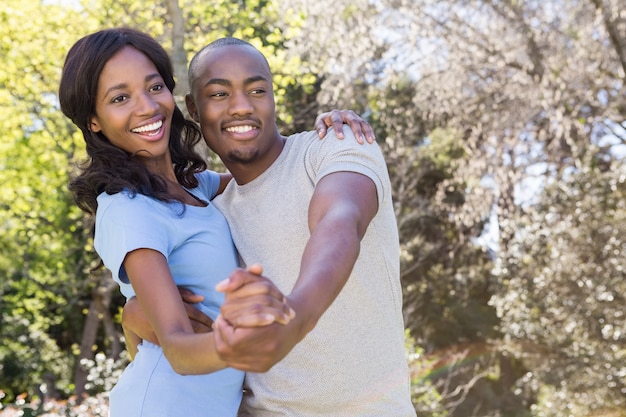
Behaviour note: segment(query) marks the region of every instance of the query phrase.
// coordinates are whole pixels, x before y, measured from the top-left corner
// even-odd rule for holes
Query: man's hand
[[[257,264],[249,266],[246,270],[237,269],[225,280],[216,285],[216,290],[225,293],[225,301],[221,308],[221,315],[232,327],[254,327],[272,324],[274,322],[284,325],[288,324],[295,314],[294,310],[288,305],[286,297],[282,293],[270,280],[262,276],[262,267]]]
[[[261,275],[262,271],[253,266],[245,270],[237,270],[225,281],[217,286],[217,290],[225,292],[225,301],[222,306],[220,316],[216,319],[214,327],[216,346],[220,358],[234,368],[246,371],[259,372],[265,372],[284,357],[302,338],[307,333],[300,331],[301,325],[295,312],[290,306],[291,302],[277,289],[271,281]],[[268,301],[275,306],[273,322],[263,327],[245,327],[246,316],[241,313],[249,314],[256,310],[253,303],[258,302],[263,304],[266,312]],[[251,297],[248,292],[258,287],[268,287],[266,291],[270,296],[267,300]]]
[[[333,127],[335,131],[337,138],[342,139],[344,138],[343,130],[344,124],[348,124],[353,132],[358,143],[362,144],[366,141],[369,143],[375,143],[375,136],[372,128],[370,124],[359,116],[353,110],[339,110],[335,109],[329,112],[322,113],[318,115],[315,121],[315,128],[319,135],[320,139],[324,138],[327,132],[328,127]]]
[[[271,281],[262,276],[262,268],[258,265],[253,265],[246,270],[240,269],[235,270],[228,279],[223,281],[216,286],[216,290],[227,292],[232,302],[222,311],[233,326],[241,328],[245,327],[266,326],[273,323],[286,324],[294,317],[294,311],[288,306],[286,298]],[[127,341],[127,349],[132,359],[137,351],[136,347],[143,339],[157,345],[161,345],[146,316],[143,312],[136,297],[131,297],[125,305],[122,314],[122,325]],[[193,329],[195,333],[207,333],[213,330],[213,320],[196,308],[195,304],[203,301],[204,297],[184,288],[178,288],[182,300]]]
[[[230,367],[248,372],[266,372],[288,354],[301,339],[294,336],[299,333],[291,327],[295,327],[294,320],[285,326],[275,323],[266,327],[246,328],[235,328],[228,323],[219,315],[215,323],[215,338],[218,354]]]

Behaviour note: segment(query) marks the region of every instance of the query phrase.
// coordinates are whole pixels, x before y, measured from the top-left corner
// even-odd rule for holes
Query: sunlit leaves
[[[569,399],[567,407],[573,406],[588,413],[599,407],[623,407],[624,365],[624,346],[626,342],[626,324],[624,306],[626,290],[626,186],[626,171],[617,165],[614,170],[603,172],[585,170],[548,188],[539,205],[527,213],[525,225],[520,228],[513,244],[504,256],[505,275],[510,277],[502,292],[492,300],[503,320],[502,328],[512,342],[512,349],[525,357],[535,376],[557,386],[542,391],[544,395],[552,395],[551,401],[560,402],[561,395],[578,394]]]
[[[58,332],[76,332],[76,328],[70,329],[66,317],[81,296],[82,279],[83,248],[88,235],[85,228],[75,228],[82,220],[66,188],[75,158],[80,155],[81,146],[65,118],[58,110],[56,95],[61,66],[67,49],[80,33],[75,11],[53,3],[10,1],[0,10],[0,37],[9,41],[0,44],[6,63],[0,70],[0,106],[3,116],[0,120],[0,181],[3,185],[0,191],[0,271],[2,275],[0,313],[1,339],[0,354],[5,372],[0,373],[0,386],[27,391],[31,389],[33,380],[40,380],[47,371],[60,379],[60,386],[69,383],[69,358],[62,353],[51,334],[52,327]],[[88,18],[81,21],[80,28],[86,29]],[[7,373],[12,368],[19,376]]]

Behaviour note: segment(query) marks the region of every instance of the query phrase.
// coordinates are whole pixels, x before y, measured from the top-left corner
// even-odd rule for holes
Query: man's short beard
[[[228,153],[227,156],[230,161],[244,164],[253,162],[257,159],[258,155],[258,149],[251,152],[241,152],[241,150],[233,150]]]

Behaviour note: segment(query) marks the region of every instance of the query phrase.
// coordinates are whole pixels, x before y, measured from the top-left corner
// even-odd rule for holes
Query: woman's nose
[[[141,94],[138,100],[136,110],[138,114],[150,114],[154,112],[159,106],[155,99],[148,93],[144,94]]]

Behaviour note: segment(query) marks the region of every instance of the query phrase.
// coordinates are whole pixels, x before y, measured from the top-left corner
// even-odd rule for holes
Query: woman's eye
[[[164,86],[163,84],[157,84],[151,87],[151,91],[159,91],[163,90]]]
[[[120,103],[126,100],[127,98],[126,96],[120,95],[115,97],[110,101],[113,103]]]

